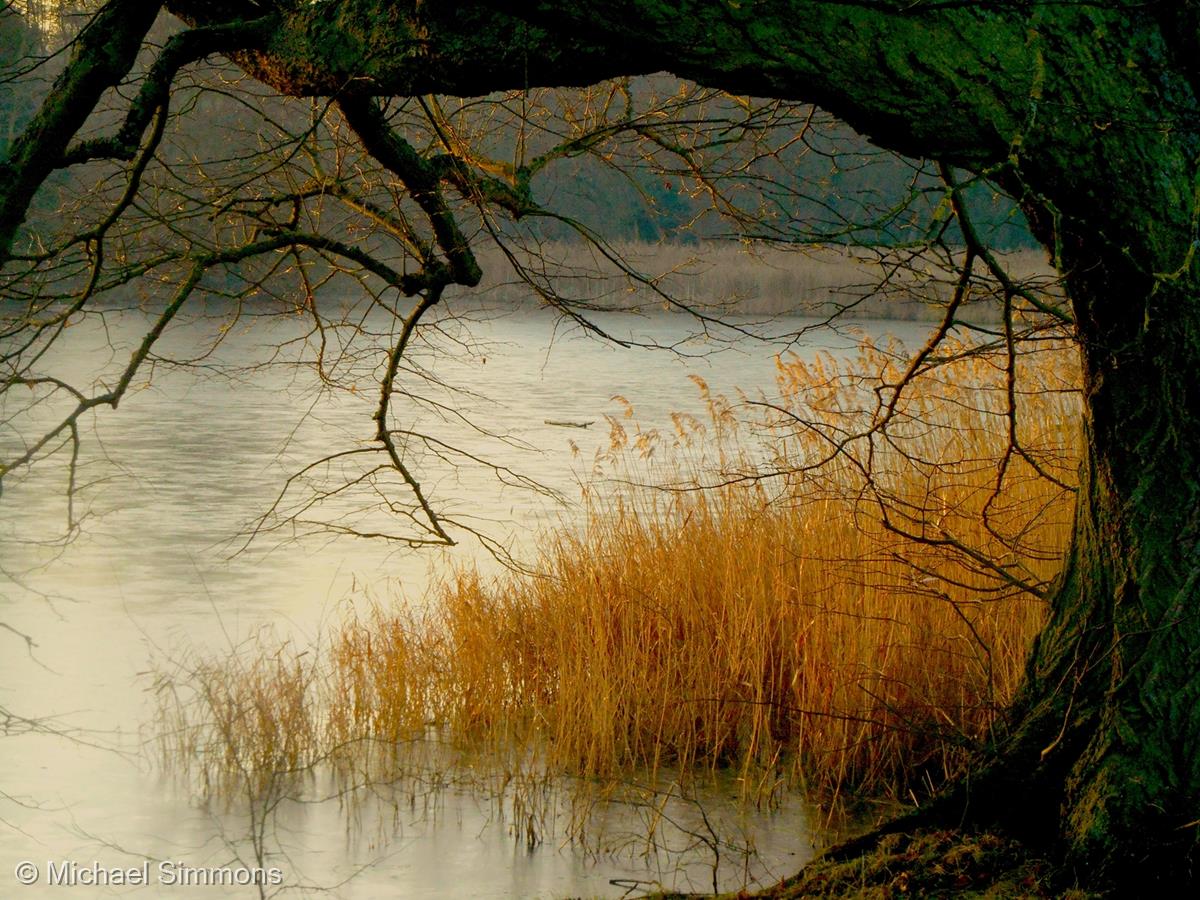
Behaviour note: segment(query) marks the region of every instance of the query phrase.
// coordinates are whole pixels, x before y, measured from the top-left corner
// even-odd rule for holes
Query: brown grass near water
[[[1079,441],[1072,349],[1044,341],[1018,357],[1013,372],[1023,389],[1012,389],[1004,357],[966,346],[943,347],[888,411],[908,356],[866,344],[854,362],[780,360],[777,396],[735,401],[707,393],[708,421],[677,415],[669,430],[642,429],[631,415],[613,416],[611,446],[596,465],[611,480],[590,484],[583,524],[546,534],[539,545],[536,576],[455,571],[423,603],[384,608],[346,622],[312,653],[254,648],[231,662],[190,664],[161,682],[168,755],[209,789],[257,783],[322,762],[356,778],[407,772],[432,743],[440,765],[463,765],[502,780],[535,772],[607,780],[654,772],[733,771],[746,797],[760,800],[791,784],[827,795],[849,790],[898,798],[959,771],[1013,691],[1045,609],[1039,595],[1055,575],[1069,533]]]

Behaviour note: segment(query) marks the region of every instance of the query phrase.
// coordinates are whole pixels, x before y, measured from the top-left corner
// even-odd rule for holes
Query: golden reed
[[[545,534],[539,545],[535,576],[455,571],[419,605],[383,608],[340,624],[323,648],[253,647],[231,659],[189,663],[160,680],[166,753],[210,791],[265,785],[324,761],[357,777],[384,777],[465,760],[502,781],[537,773],[603,779],[717,769],[736,772],[746,797],[761,800],[788,783],[829,796],[848,791],[897,798],[959,770],[1015,688],[1069,533],[1079,444],[1075,351],[1061,341],[1031,342],[1010,366],[1004,354],[962,344],[945,345],[916,370],[894,403],[895,387],[908,372],[908,354],[864,342],[855,360],[779,360],[776,395],[756,400],[717,397],[695,378],[707,404],[706,420],[676,414],[668,431],[641,430],[629,411],[610,420],[612,443],[596,464],[609,478],[590,483],[582,524]]]

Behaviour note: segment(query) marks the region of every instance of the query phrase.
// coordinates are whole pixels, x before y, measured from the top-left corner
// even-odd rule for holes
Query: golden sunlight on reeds
[[[184,701],[178,678],[163,709],[174,758],[207,786],[324,761],[362,778],[408,769],[418,746],[436,744],[441,761],[469,759],[479,772],[564,774],[601,779],[718,769],[736,772],[746,797],[761,800],[789,783],[827,796],[848,790],[897,798],[959,770],[1017,684],[1069,531],[1079,443],[1074,351],[1050,341],[1032,344],[1010,371],[1004,354],[946,345],[914,372],[895,403],[895,387],[908,372],[907,356],[865,344],[855,362],[780,360],[776,396],[735,401],[704,392],[707,421],[675,415],[671,432],[641,430],[631,414],[612,418],[612,442],[589,489],[583,524],[544,535],[538,547],[538,577],[514,574],[488,579],[471,570],[453,573],[421,604],[385,609],[345,622],[321,649],[301,658],[278,649],[267,661],[187,667],[192,691]]]

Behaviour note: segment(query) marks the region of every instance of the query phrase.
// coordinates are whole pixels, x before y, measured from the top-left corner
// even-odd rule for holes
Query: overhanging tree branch
[[[142,42],[162,5],[152,0],[109,0],[76,38],[68,64],[47,100],[13,144],[6,159],[0,161],[0,264],[9,257],[13,239],[37,190],[52,171],[101,158],[132,160],[137,153],[144,133],[156,113],[165,116],[174,79],[182,67],[213,54],[261,44],[278,24],[275,15],[194,29],[173,35],[150,67],[116,134],[69,144],[96,107],[102,94],[125,78],[132,69]]]
[[[269,15],[248,21],[242,21],[187,30],[171,36],[144,77],[137,95],[131,102],[124,121],[115,134],[107,137],[92,138],[68,147],[57,167],[66,167],[95,159],[108,158],[122,160],[131,160],[140,145],[142,135],[156,110],[164,110],[168,107],[172,82],[183,67],[211,55],[261,44],[277,25],[277,17]]]
[[[104,91],[120,82],[132,69],[143,40],[154,21],[161,4],[155,0],[109,0],[76,39],[66,68],[56,81],[49,97],[12,145],[6,158],[0,161],[0,265],[8,258],[13,239],[34,195],[50,172],[58,166],[68,145],[92,113]]]

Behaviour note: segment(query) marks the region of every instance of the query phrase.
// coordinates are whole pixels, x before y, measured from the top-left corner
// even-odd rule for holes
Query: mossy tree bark
[[[1035,0],[969,3],[672,0],[592,0],[585,4],[488,0],[450,4],[376,0],[345,0],[335,3],[258,3],[254,12],[274,17],[266,38],[227,51],[248,72],[286,94],[300,95],[484,94],[499,89],[589,83],[610,76],[664,70],[727,90],[818,103],[885,147],[991,176],[1018,199],[1066,280],[1083,357],[1087,453],[1072,549],[1017,702],[995,740],[996,757],[981,779],[954,792],[978,822],[999,822],[1060,846],[1085,878],[1099,885],[1127,879],[1195,886],[1200,832],[1200,346],[1200,102],[1200,3],[1040,3]],[[168,0],[166,7],[192,26],[225,26],[245,14],[241,3]]]
[[[1200,805],[1200,593],[1200,398],[1194,371],[1200,360],[1200,331],[1194,277],[1185,272],[1175,279],[1141,269],[1107,241],[1092,237],[1076,241],[1068,274],[1083,350],[1086,448],[1072,546],[1051,599],[1051,619],[1036,643],[1019,696],[996,734],[992,756],[977,779],[957,785],[943,812],[981,823],[999,823],[1041,845],[1060,848],[1083,883],[1128,888],[1136,895],[1156,883],[1163,890],[1195,886]]]

